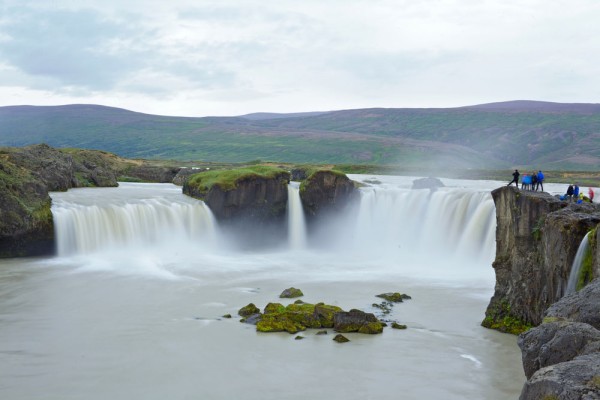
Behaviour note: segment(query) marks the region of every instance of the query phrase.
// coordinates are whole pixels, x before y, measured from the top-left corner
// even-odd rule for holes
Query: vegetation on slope
[[[241,162],[257,159],[299,163],[367,164],[378,165],[392,164],[415,168],[500,169],[527,166],[536,168],[593,170],[600,162],[600,108],[593,105],[565,105],[534,102],[526,107],[511,103],[497,105],[448,109],[367,109],[342,111],[304,116],[258,119],[237,118],[184,118],[147,115],[114,108],[86,105],[51,107],[0,107],[0,144],[15,146],[44,142],[57,147],[79,147],[101,149],[129,158],[141,158]]]

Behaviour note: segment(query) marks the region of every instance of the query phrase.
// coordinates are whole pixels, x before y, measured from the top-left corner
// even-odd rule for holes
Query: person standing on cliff
[[[519,173],[517,169],[516,168],[513,174],[512,173],[513,179],[507,186],[509,186],[514,182],[517,188],[518,188],[518,182],[520,174]]]
[[[537,174],[537,184],[536,191],[541,185],[541,191],[543,192],[544,190],[543,185],[543,181],[545,177],[541,170],[539,170]]]

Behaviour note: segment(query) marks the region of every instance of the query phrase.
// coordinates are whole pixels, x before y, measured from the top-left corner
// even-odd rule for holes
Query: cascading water
[[[215,224],[211,212],[204,203],[181,195],[178,188],[173,186],[178,192],[171,193],[167,191],[165,196],[155,197],[147,190],[154,185],[145,186],[125,183],[121,183],[121,187],[117,189],[91,189],[86,192],[74,190],[64,193],[53,193],[53,214],[59,256],[90,253],[108,249],[119,249],[135,246],[139,247],[164,245],[169,246],[179,242],[211,242],[215,232]],[[97,201],[99,197],[94,194],[115,193],[110,203]]]
[[[295,250],[304,249],[306,246],[306,223],[303,208],[300,197],[299,190],[300,182],[290,182],[288,185],[288,207],[287,211],[288,215],[288,239],[290,248]]]
[[[565,294],[570,294],[576,292],[577,284],[579,278],[579,274],[581,270],[586,254],[588,251],[589,247],[588,232],[582,240],[578,249],[572,265],[569,277]]]

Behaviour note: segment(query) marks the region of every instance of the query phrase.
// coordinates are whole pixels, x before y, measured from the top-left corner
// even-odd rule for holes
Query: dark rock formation
[[[402,324],[400,324],[396,322],[392,322],[391,328],[396,329],[402,330],[407,329],[407,326]]]
[[[595,353],[578,357],[570,361],[543,368],[537,371],[526,383],[521,393],[520,400],[596,400],[600,399],[600,353]]]
[[[429,189],[433,191],[440,187],[444,187],[445,186],[441,180],[437,178],[432,177],[429,177],[425,178],[420,178],[413,181],[412,189]]]
[[[583,237],[600,223],[600,209],[594,204],[576,205],[561,201],[546,193],[525,191],[520,191],[512,187],[503,187],[493,191],[492,195],[496,206],[497,223],[496,236],[496,258],[493,264],[496,275],[496,283],[495,292],[487,309],[483,326],[511,333],[519,333],[531,326],[540,324],[545,310],[564,295],[570,271],[575,254]]]
[[[313,173],[303,181],[300,187],[300,196],[305,211],[308,217],[314,217],[326,212],[343,210],[350,202],[358,197],[354,184],[345,174],[335,171],[321,170]]]
[[[260,310],[252,303],[247,304],[249,305],[242,307],[239,311],[238,309],[238,314],[243,317],[247,317],[256,314],[260,313]]]
[[[561,321],[545,323],[520,335],[518,343],[521,349],[524,372],[528,380],[538,369],[572,360],[577,356],[594,353],[600,351],[600,331],[585,323]]]
[[[390,302],[403,302],[403,300],[411,299],[411,297],[405,294],[402,294],[398,292],[388,292],[390,293],[385,293],[377,295],[375,296],[381,298],[382,298]]]
[[[353,309],[348,312],[339,312],[334,315],[334,331],[344,333],[351,332],[355,332],[371,334],[380,333],[383,331],[383,326],[375,316],[371,313],[366,313],[359,310]]]
[[[235,184],[233,188],[223,188],[218,185],[214,185],[206,192],[200,190],[195,186],[184,184],[183,189],[184,194],[203,200],[209,207],[217,219],[223,221],[250,221],[256,223],[262,223],[284,218],[287,205],[287,185],[289,181],[289,175],[286,171],[282,171],[274,177],[268,178],[257,176],[242,176]]]
[[[51,202],[46,183],[36,176],[30,170],[12,163],[7,153],[0,150],[0,257],[9,257],[51,254],[54,250],[54,229],[52,215],[50,210]]]
[[[303,295],[302,291],[299,289],[291,287],[291,288],[286,289],[281,293],[279,297],[282,298],[291,298],[302,297]]]
[[[549,307],[546,313],[546,318],[586,323],[600,330],[600,279],[596,279],[578,292],[565,296],[558,302]]]
[[[73,164],[73,160],[71,156],[44,144],[40,144],[19,148],[12,149],[8,156],[9,161],[18,166],[29,171],[38,179],[44,183],[49,191],[65,191],[73,186],[73,175],[74,171]]]
[[[543,324],[520,335],[518,342],[522,352],[523,365],[528,381],[523,388],[521,400],[554,398],[561,399],[600,399],[600,318],[600,279],[596,279],[580,291],[562,298],[547,311]]]
[[[341,334],[338,334],[332,339],[338,343],[346,343],[350,341],[350,340]]]

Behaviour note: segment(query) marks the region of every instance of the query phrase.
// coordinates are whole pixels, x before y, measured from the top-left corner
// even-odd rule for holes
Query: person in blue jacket
[[[544,175],[540,169],[537,174],[537,184],[536,191],[541,185],[541,191],[543,192],[544,190],[543,185]]]
[[[579,190],[579,186],[576,184],[575,183],[573,190],[573,196],[576,200],[578,198],[580,189]]]

